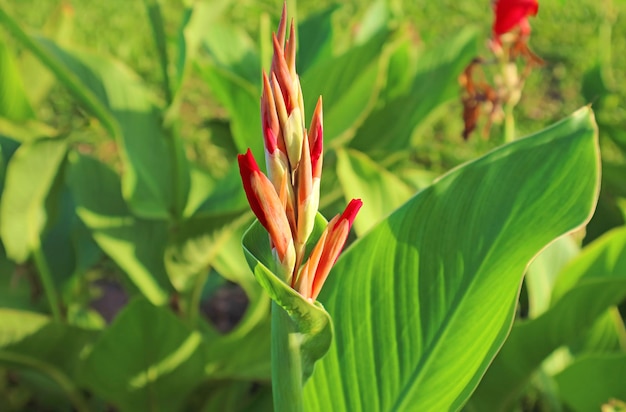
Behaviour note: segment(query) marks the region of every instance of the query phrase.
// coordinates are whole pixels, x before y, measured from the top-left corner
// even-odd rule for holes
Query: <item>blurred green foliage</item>
[[[0,410],[37,410],[53,403],[60,410],[106,410],[108,402],[128,411],[165,409],[204,410],[266,410],[270,408],[269,300],[246,267],[240,240],[251,219],[233,159],[248,147],[262,154],[259,114],[260,68],[268,66],[270,33],[278,20],[282,2],[275,0],[208,1],[174,0],[119,0],[99,1],[5,0],[0,8],[18,24],[0,34],[0,76],[7,81],[0,99],[0,181],[2,185],[0,284],[0,362],[9,369],[0,369]],[[502,144],[502,126],[494,126],[488,139],[477,133],[466,143],[461,137],[463,122],[457,77],[475,55],[486,55],[492,15],[489,1],[299,1],[287,1],[300,31],[299,71],[307,110],[321,93],[324,97],[326,159],[320,211],[328,217],[339,211],[345,198],[362,197],[366,205],[354,231],[362,240],[339,265],[354,271],[329,282],[351,292],[347,300],[331,290],[322,296],[335,320],[347,330],[362,321],[360,309],[366,308],[372,324],[388,316],[380,330],[400,321],[401,338],[421,339],[421,330],[450,357],[474,356],[470,361],[435,367],[431,351],[403,363],[418,375],[423,361],[437,374],[465,377],[452,391],[440,385],[441,392],[385,399],[389,406],[417,399],[460,407],[467,400],[509,332],[524,265],[547,241],[583,223],[596,196],[595,116],[586,108],[567,118],[577,108],[592,103],[601,140],[603,178],[598,211],[587,228],[586,248],[555,243],[533,269],[523,289],[519,314],[511,340],[468,407],[490,403],[483,396],[494,383],[502,385],[501,396],[561,405],[556,388],[562,384],[564,403],[574,402],[579,371],[615,370],[603,359],[556,370],[541,364],[553,349],[564,344],[569,356],[625,351],[623,319],[615,306],[626,294],[623,278],[623,231],[604,233],[623,224],[626,194],[626,2],[542,0],[538,16],[531,19],[530,47],[546,62],[530,74],[515,114],[518,136],[532,133],[567,117],[563,123],[460,168],[430,186],[435,177]],[[260,264],[272,258],[259,228],[255,245],[266,259],[249,258],[258,278],[292,300],[300,298]],[[337,358],[328,356],[308,393],[338,385]],[[416,300],[427,308],[423,325],[404,334]],[[338,333],[331,353],[353,347],[352,335]],[[397,344],[388,334],[384,344],[360,347],[359,357]],[[351,379],[360,379],[374,363],[362,362],[350,370]],[[392,391],[412,381],[390,369]],[[620,257],[616,269],[595,252],[605,249]],[[370,302],[367,288],[377,289],[397,305],[386,307],[377,294]],[[587,310],[599,288],[612,297]],[[476,335],[487,334],[482,350],[466,332],[470,326]],[[580,273],[566,265],[571,259],[595,269]],[[518,363],[518,375],[502,372],[500,362]],[[588,316],[581,328],[565,312]],[[417,354],[407,345],[397,350],[400,358]],[[370,326],[361,340],[369,344],[377,335]],[[368,394],[377,397],[380,386],[370,379]],[[399,283],[378,285],[382,272]],[[463,306],[445,294],[481,304]],[[429,280],[422,285],[412,283],[414,272]],[[515,352],[521,344],[533,362]],[[241,300],[226,290],[235,284]],[[452,323],[455,309],[466,317]],[[346,397],[359,398],[356,385]],[[451,332],[449,337],[434,332],[437,328]],[[560,263],[545,263],[557,255]]]

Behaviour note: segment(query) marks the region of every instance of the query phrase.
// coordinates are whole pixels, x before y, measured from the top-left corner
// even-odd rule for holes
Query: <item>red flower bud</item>
[[[316,299],[332,267],[335,263],[339,256],[347,239],[350,229],[356,216],[362,205],[361,199],[353,199],[348,205],[342,214],[334,217],[328,224],[326,228],[312,252],[308,260],[303,267],[301,272],[294,287],[298,290],[301,295],[312,300]]]
[[[251,208],[259,221],[268,232],[281,264],[287,271],[292,270],[295,263],[295,250],[289,222],[283,205],[272,183],[260,170],[249,148],[245,155],[238,155],[238,162],[245,193]]]
[[[496,0],[494,6],[495,18],[493,26],[493,33],[496,40],[502,35],[509,32],[515,28],[520,27],[523,34],[529,34],[530,28],[527,21],[527,17],[536,15],[539,7],[537,0]]]

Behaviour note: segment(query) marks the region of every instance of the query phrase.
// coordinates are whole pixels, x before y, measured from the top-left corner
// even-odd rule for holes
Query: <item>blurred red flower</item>
[[[522,35],[528,35],[530,32],[530,27],[527,20],[527,17],[536,15],[539,7],[537,0],[495,0],[494,4],[495,20],[493,26],[493,34],[495,39],[498,40],[500,36],[513,30],[514,28],[519,27]]]

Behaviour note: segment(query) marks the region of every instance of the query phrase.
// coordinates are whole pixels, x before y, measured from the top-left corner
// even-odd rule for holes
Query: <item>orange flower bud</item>
[[[350,229],[356,216],[362,205],[361,199],[353,199],[348,205],[343,213],[334,217],[329,223],[302,269],[294,287],[298,290],[300,294],[309,299],[315,300],[319,294],[324,283],[332,267],[335,263],[339,256],[347,239]]]
[[[274,249],[281,265],[289,279],[295,265],[295,250],[289,222],[282,203],[273,185],[269,180],[260,170],[249,148],[245,155],[238,155],[238,162],[245,193],[251,208],[259,221],[268,232]]]

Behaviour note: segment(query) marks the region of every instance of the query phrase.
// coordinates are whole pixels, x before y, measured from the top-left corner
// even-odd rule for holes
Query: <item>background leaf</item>
[[[610,232],[586,247],[580,255],[566,266],[556,282],[553,294],[551,308],[537,319],[516,323],[502,349],[485,375],[471,401],[472,405],[479,410],[506,410],[519,396],[532,373],[538,368],[545,358],[560,346],[573,343],[585,333],[607,309],[623,300],[626,295],[626,228],[623,227]]]
[[[213,64],[198,65],[201,75],[216,98],[225,108],[230,116],[230,125],[233,138],[238,151],[243,154],[249,147],[258,158],[263,158],[264,154],[262,135],[260,131],[260,89],[243,78],[228,70]]]
[[[330,6],[318,12],[307,17],[308,18],[298,25],[298,47],[296,60],[298,73],[305,73],[309,67],[319,61],[330,59],[332,54],[332,43],[334,31],[332,20],[333,13],[339,8],[339,4],[331,4]]]
[[[171,287],[164,267],[164,255],[168,237],[168,221],[142,219],[131,214],[121,195],[121,187],[119,177],[107,166],[92,158],[73,153],[70,159],[71,163],[69,175],[69,182],[75,197],[77,213],[81,219],[92,232],[92,236],[101,249],[115,261],[126,273],[134,285],[154,304],[164,304],[168,298],[167,292]]]
[[[456,410],[464,404],[505,338],[512,319],[522,276],[526,265],[548,242],[582,224],[588,219],[595,204],[599,176],[596,131],[591,110],[582,109],[566,120],[538,134],[502,147],[451,172],[417,195],[354,244],[337,262],[320,297],[333,319],[336,336],[327,355],[316,366],[316,371],[305,387],[305,404],[309,410]]]
[[[12,157],[8,165],[5,185],[0,202],[0,232],[8,257],[20,263],[26,261],[33,249],[40,246],[40,239],[47,223],[47,214],[46,201],[59,173],[66,155],[67,143],[63,138],[40,140],[20,146]]]
[[[0,89],[0,116],[16,122],[22,122],[36,117],[28,98],[19,69],[17,66],[13,55],[5,43],[0,38],[0,77],[2,80],[2,86]]]
[[[448,41],[444,47],[432,47],[419,54],[417,61],[416,73],[411,86],[404,89],[403,93],[372,112],[358,130],[350,146],[366,153],[381,150],[385,152],[401,150],[408,146],[414,131],[436,108],[446,101],[458,96],[458,88],[457,77],[463,70],[470,60],[478,54],[476,45],[477,41],[475,31],[466,29]]]
[[[353,198],[362,198],[363,206],[359,212],[359,218],[355,220],[354,227],[357,234],[362,235],[390,213],[409,199],[414,191],[395,175],[380,166],[364,154],[353,150],[339,150],[337,154],[337,174],[347,202]]]
[[[235,214],[231,215],[221,215],[216,217],[192,218],[183,221],[170,238],[165,253],[165,264],[171,280],[176,289],[181,292],[188,291],[195,286],[202,287],[196,284],[199,275],[207,272],[222,249],[228,242],[231,236],[237,233],[237,229],[251,220],[247,215]]]
[[[358,123],[372,107],[382,81],[378,79],[381,63],[380,51],[387,39],[388,33],[384,32],[378,34],[362,45],[352,48],[339,56],[326,60],[321,60],[302,75],[300,80],[303,92],[307,125],[311,117],[319,96],[323,96],[324,118],[324,140],[329,143],[334,139],[354,128]]]
[[[168,309],[153,306],[144,299],[137,299],[128,304],[117,317],[111,327],[105,331],[81,365],[80,381],[101,397],[114,403],[123,411],[131,411],[135,412],[161,410],[174,411],[179,410],[188,394],[193,391],[203,375],[204,361],[201,335],[196,331],[192,331]]]
[[[603,405],[614,399],[622,400],[626,399],[626,360],[626,354],[605,354],[586,357],[577,361],[555,377],[561,397],[570,410],[578,412],[600,410]]]
[[[549,308],[554,284],[558,275],[562,268],[580,252],[580,248],[572,236],[565,236],[553,242],[538,255],[529,266],[525,278],[525,284],[527,289],[529,310],[528,317],[535,318],[544,312]]]
[[[73,380],[80,361],[83,349],[91,344],[97,336],[97,332],[78,328],[53,321],[48,317],[30,312],[0,308],[0,365],[19,370],[35,391],[50,391],[50,382],[55,382],[52,386],[52,391],[60,388],[70,400],[77,411],[87,411],[86,402]]]

